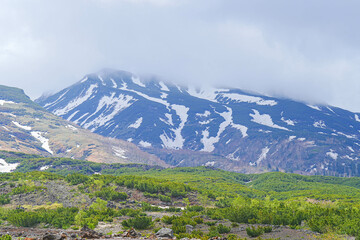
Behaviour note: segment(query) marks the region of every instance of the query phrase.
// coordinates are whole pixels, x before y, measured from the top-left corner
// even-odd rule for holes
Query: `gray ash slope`
[[[237,89],[196,89],[163,82],[154,78],[142,79],[129,72],[108,70],[88,75],[73,85],[53,95],[39,98],[37,102],[51,112],[103,136],[122,139],[135,143],[145,151],[155,154],[170,165],[177,166],[194,166],[205,165],[234,171],[251,173],[276,170],[306,174],[314,174],[348,176],[360,176],[360,115],[340,108],[329,106],[314,106],[292,100],[269,97],[250,93]]]

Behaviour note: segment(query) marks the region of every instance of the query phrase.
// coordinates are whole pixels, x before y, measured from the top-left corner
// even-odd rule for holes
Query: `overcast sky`
[[[315,103],[325,103],[360,112],[360,33],[359,29],[360,17],[360,1],[356,0],[291,0],[246,0],[50,0],[0,0],[0,84],[23,88],[33,99],[45,92],[61,90],[81,79],[84,74],[95,72],[106,67],[130,71],[139,74],[157,74],[166,80],[181,83],[191,82],[199,85],[206,84],[237,87],[271,95],[283,96]]]

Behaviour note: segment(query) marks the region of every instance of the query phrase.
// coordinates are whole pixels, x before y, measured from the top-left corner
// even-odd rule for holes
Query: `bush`
[[[257,237],[263,234],[263,230],[264,231],[262,227],[254,228],[256,227],[252,226],[247,228],[246,227],[246,231],[248,235],[248,236],[253,237]]]
[[[143,217],[138,216],[137,217],[126,220],[123,221],[122,224],[125,228],[130,228],[132,227],[136,229],[141,230],[150,228],[153,224],[152,219],[151,217],[141,216]]]
[[[189,211],[200,212],[204,210],[204,207],[203,206],[193,205],[195,206],[191,206],[187,207],[188,212]]]
[[[229,233],[231,229],[230,227],[227,227],[222,224],[219,224],[216,229],[217,229],[217,231],[221,234]]]
[[[168,196],[163,195],[159,194],[158,196],[161,201],[166,202],[171,202],[172,201],[170,197]]]
[[[195,217],[194,220],[197,224],[200,224],[204,222],[203,218],[199,217]]]
[[[11,214],[8,219],[9,222],[13,225],[19,227],[32,227],[40,223],[40,219],[37,213],[35,212],[19,212],[17,213]]]
[[[10,203],[10,197],[7,195],[0,195],[0,205],[2,205]]]
[[[101,198],[105,200],[112,201],[126,200],[128,197],[128,195],[124,192],[118,192],[114,190],[109,187],[105,188],[101,189],[103,190],[97,191],[95,192],[95,196]]]
[[[12,240],[12,237],[9,235],[2,235],[4,236],[0,236],[0,240]]]
[[[72,185],[77,185],[85,182],[89,180],[89,177],[81,174],[75,173],[74,174],[70,174],[66,176],[65,180],[68,182]]]

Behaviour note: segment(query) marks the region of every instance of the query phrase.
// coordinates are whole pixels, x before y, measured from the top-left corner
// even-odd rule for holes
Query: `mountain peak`
[[[229,170],[245,172],[271,171],[275,169],[311,174],[331,174],[338,173],[350,175],[358,174],[351,166],[360,159],[360,117],[356,114],[339,108],[306,104],[292,100],[255,94],[235,88],[203,88],[185,87],[161,81],[156,78],[142,79],[129,72],[112,70],[88,75],[81,82],[44,99],[39,100],[40,104],[50,111],[96,133],[133,142],[143,149],[158,156],[169,164],[175,166],[193,166],[200,165],[213,166]]]

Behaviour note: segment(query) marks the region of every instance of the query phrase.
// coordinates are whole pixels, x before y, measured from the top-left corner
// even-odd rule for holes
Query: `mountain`
[[[15,151],[46,156],[52,156],[72,158],[96,162],[115,163],[144,163],[154,165],[168,166],[162,161],[156,156],[143,152],[135,145],[123,140],[108,138],[95,134],[72,123],[50,113],[34,102],[20,89],[4,86],[0,86],[0,150],[5,151]],[[5,163],[0,163],[3,168]]]
[[[204,165],[234,171],[248,173],[271,171],[282,171],[306,174],[316,174],[346,176],[360,176],[359,160],[360,156],[360,115],[340,108],[329,106],[317,106],[291,100],[260,95],[233,88],[217,88],[199,89],[181,86],[161,81],[156,78],[141,78],[129,72],[110,70],[104,70],[100,72],[87,75],[77,83],[53,95],[41,97],[37,102],[52,113],[101,135],[129,141],[136,144],[149,153],[155,154],[168,164],[174,166],[195,166]]]

